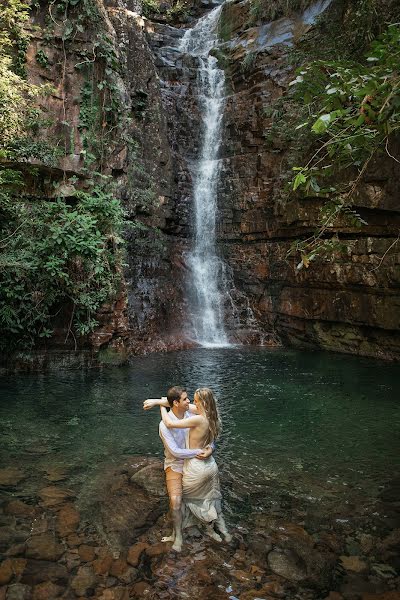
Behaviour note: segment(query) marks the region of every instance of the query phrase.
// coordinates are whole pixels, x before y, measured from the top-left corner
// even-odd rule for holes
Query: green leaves
[[[319,133],[317,134],[323,133],[326,131],[329,125],[332,120],[332,116],[330,116],[334,113],[328,113],[322,115],[316,120],[311,129],[315,133]]]
[[[123,224],[123,216],[120,204],[107,189],[107,182],[92,183],[90,192],[77,192],[74,205],[67,204],[62,197],[56,201],[36,200],[32,203],[19,201],[9,193],[0,194],[0,311],[0,347],[13,348],[33,345],[37,339],[50,337],[52,333],[52,317],[63,306],[73,305],[73,326],[77,334],[88,334],[96,324],[94,316],[103,303],[115,295],[119,286],[122,257],[120,246],[120,235]],[[10,182],[19,180],[19,174],[5,170],[0,172],[0,179]]]
[[[297,101],[306,103],[310,117],[309,121],[300,123],[296,129],[303,129],[311,124],[310,131],[319,138],[306,165],[293,167],[292,190],[305,196],[317,196],[325,199],[320,215],[318,227],[306,242],[297,244],[296,249],[301,255],[302,259],[297,268],[308,267],[311,261],[319,257],[328,257],[330,252],[337,252],[340,245],[332,241],[335,236],[335,229],[362,227],[366,222],[353,206],[360,181],[372,157],[387,150],[388,136],[392,133],[400,130],[400,25],[394,24],[378,39],[373,43],[364,63],[344,61],[318,61],[302,66],[296,79],[292,83]],[[331,181],[339,182],[333,187]]]
[[[301,172],[299,173],[298,173],[294,179],[293,184],[293,190],[297,190],[297,189],[301,184],[306,183],[307,179],[305,175]]]

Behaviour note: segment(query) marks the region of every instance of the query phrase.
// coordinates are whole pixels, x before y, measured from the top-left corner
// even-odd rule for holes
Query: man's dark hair
[[[173,386],[168,390],[167,395],[167,399],[171,408],[173,408],[173,402],[175,401],[179,401],[182,395],[186,390],[183,387],[179,386]]]

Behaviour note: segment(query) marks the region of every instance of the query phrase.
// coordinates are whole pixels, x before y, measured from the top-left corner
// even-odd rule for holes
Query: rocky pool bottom
[[[399,458],[399,367],[333,355],[243,350],[225,351],[189,352],[140,358],[128,369],[94,373],[6,378],[2,381],[0,495],[0,600],[24,600],[94,598],[103,600],[154,599],[261,599],[400,600],[400,479],[397,475]],[[215,451],[220,468],[226,515],[234,539],[230,544],[214,542],[199,528],[189,529],[181,555],[159,540],[170,531],[160,447],[156,432],[158,413],[142,413],[141,401],[165,389],[165,382],[189,382],[192,389],[207,382],[218,394],[226,432]]]

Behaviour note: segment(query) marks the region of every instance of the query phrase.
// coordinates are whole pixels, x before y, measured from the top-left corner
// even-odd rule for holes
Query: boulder
[[[273,572],[291,581],[301,583],[307,586],[322,590],[330,587],[337,558],[332,553],[318,550],[312,537],[301,527],[293,523],[288,523],[275,519],[266,523],[268,536],[273,544],[273,551],[268,554],[268,563]]]
[[[76,576],[72,578],[70,585],[74,592],[77,596],[81,596],[92,595],[92,591],[96,586],[97,582],[97,578],[92,568],[87,566],[84,566],[79,568]]]
[[[132,482],[144,488],[149,494],[158,496],[159,497],[163,497],[167,495],[167,490],[166,490],[164,469],[162,463],[152,463],[138,470],[131,478],[131,482]]]
[[[84,511],[92,513],[94,523],[107,541],[108,546],[114,549],[124,550],[132,544],[142,530],[148,528],[156,522],[160,515],[166,512],[167,506],[160,496],[149,492],[137,482],[131,482],[128,475],[113,467],[107,472],[102,471],[99,475],[96,483],[91,486],[91,495],[87,496],[87,505]],[[151,466],[152,472],[157,473],[161,480],[161,468]],[[159,465],[163,464],[159,461]]]
[[[32,596],[32,592],[30,586],[19,583],[15,583],[7,588],[7,592],[6,599],[9,600],[31,600]]]

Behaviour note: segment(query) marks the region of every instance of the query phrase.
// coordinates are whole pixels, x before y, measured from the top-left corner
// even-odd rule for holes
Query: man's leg
[[[173,524],[173,535],[169,538],[163,538],[163,541],[174,541],[172,548],[176,551],[181,551],[182,543],[182,473],[174,471],[169,467],[166,471],[166,484],[169,497],[171,513]]]

